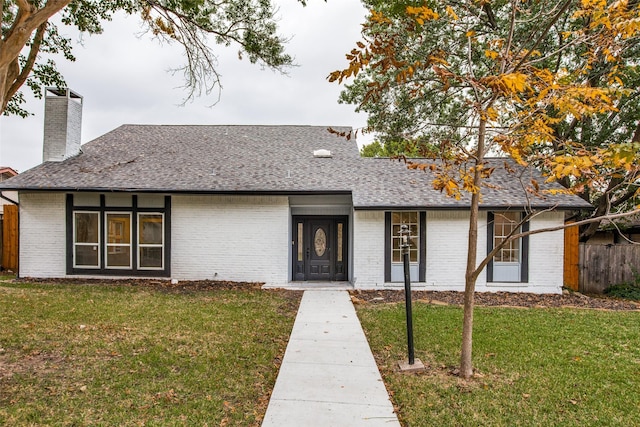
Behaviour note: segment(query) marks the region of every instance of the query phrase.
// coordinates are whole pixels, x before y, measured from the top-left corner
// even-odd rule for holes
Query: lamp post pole
[[[410,246],[409,235],[410,234],[409,227],[405,224],[402,223],[400,233],[402,237],[402,242],[401,246],[404,266],[405,305],[406,309],[407,340],[408,348],[408,365],[414,365],[415,361],[414,350],[413,335],[412,312],[411,287],[410,276],[409,250]]]

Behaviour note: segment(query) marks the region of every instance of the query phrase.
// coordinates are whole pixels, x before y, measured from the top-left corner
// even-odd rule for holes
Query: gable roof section
[[[10,167],[0,166],[0,182],[10,178],[14,176],[18,175],[18,172],[11,168]]]
[[[445,193],[433,188],[434,173],[428,170],[408,170],[404,162],[385,158],[363,158],[360,178],[354,187],[353,196],[353,204],[356,209],[382,209],[427,207],[434,209],[468,208],[470,204],[470,196],[464,193],[459,201],[452,197],[447,197]],[[548,190],[564,188],[556,183],[545,183],[546,178],[533,168],[523,169],[510,159],[504,158],[486,158],[486,162],[489,167],[496,167],[490,178],[484,180],[484,185],[481,190],[480,209],[499,209],[531,207],[537,209],[553,208],[564,209],[589,209],[593,206],[576,195],[566,194],[550,194]],[[532,177],[538,182],[541,191],[537,195],[525,189],[531,186]],[[433,163],[431,159],[415,159],[416,162]],[[510,173],[508,169],[515,171]]]
[[[361,158],[356,143],[333,135],[323,126],[238,126],[124,125],[82,146],[82,154],[60,162],[46,162],[1,184],[0,189],[44,191],[106,191],[231,194],[352,194],[355,209],[466,208],[469,204],[468,199],[455,200],[432,188],[432,173],[407,169],[403,163],[386,159]],[[498,188],[483,188],[482,208],[524,207],[530,203],[536,208],[555,207],[565,209],[588,208],[589,204],[576,196],[562,195],[539,198],[525,192],[522,183],[506,172],[504,168],[498,167],[489,181]],[[332,157],[314,157],[315,150],[330,150]],[[558,184],[541,184],[542,188],[559,188]],[[503,165],[506,159],[493,159],[497,166]],[[349,128],[333,127],[340,132],[349,132]],[[545,179],[535,172],[537,181],[543,183]]]
[[[359,158],[357,146],[329,133],[326,127],[296,126],[175,126],[153,125],[124,125],[82,146],[82,154],[61,162],[47,162],[22,174],[13,184],[23,189],[40,190],[62,190],[186,192],[201,192],[214,193],[241,192],[280,193],[309,191],[349,192],[350,188],[340,173]],[[325,148],[333,153],[332,158],[315,158],[312,151]],[[346,128],[338,128],[341,132],[351,130]]]

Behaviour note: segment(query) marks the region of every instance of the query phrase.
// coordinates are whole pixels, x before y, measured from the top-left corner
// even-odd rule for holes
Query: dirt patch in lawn
[[[553,294],[511,293],[506,292],[486,293],[475,293],[475,306],[498,306],[531,308],[550,307],[569,307],[612,310],[640,310],[640,303],[594,295],[586,295],[576,292],[566,291],[559,295]],[[357,290],[350,292],[354,303],[369,303],[373,304],[405,302],[405,295],[403,290],[386,290],[372,291]],[[433,291],[412,291],[412,300],[439,305],[462,305],[464,294],[460,292],[443,291],[439,292]]]

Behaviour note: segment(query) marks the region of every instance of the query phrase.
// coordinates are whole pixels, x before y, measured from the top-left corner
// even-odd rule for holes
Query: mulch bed
[[[499,306],[536,308],[545,307],[569,307],[614,310],[640,310],[640,303],[626,300],[615,299],[600,295],[585,295],[577,292],[565,291],[561,295],[547,294],[513,293],[502,292],[490,293],[476,293],[474,300],[476,306]],[[353,303],[367,303],[378,304],[405,302],[404,290],[392,290],[364,291],[356,290],[351,292]],[[463,305],[463,292],[439,291],[412,291],[412,301],[418,301],[441,305]]]
[[[601,295],[586,295],[576,292],[565,290],[562,295],[548,294],[512,293],[505,292],[487,293],[475,293],[475,306],[498,306],[538,308],[543,307],[569,307],[614,310],[640,310],[640,303],[631,301],[611,298]],[[240,282],[205,280],[197,281],[181,281],[174,283],[168,280],[132,279],[127,280],[119,279],[44,279],[22,278],[13,280],[17,282],[51,284],[112,285],[141,287],[166,292],[185,293],[201,291],[261,289],[263,283],[257,282]],[[354,304],[372,303],[370,304],[405,303],[404,290],[355,290],[350,292]],[[463,293],[450,291],[412,291],[412,300],[441,305],[463,305]],[[282,291],[288,294],[297,295],[301,291]]]
[[[194,281],[179,281],[174,283],[169,280],[139,279],[80,279],[58,278],[21,278],[15,279],[12,282],[21,283],[54,284],[66,284],[83,285],[128,286],[152,289],[161,291],[180,292],[223,290],[260,289],[264,283],[258,282],[243,282],[221,281],[208,280]]]

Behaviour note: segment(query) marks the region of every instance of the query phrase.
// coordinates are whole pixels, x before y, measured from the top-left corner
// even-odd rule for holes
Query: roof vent
[[[330,150],[324,149],[320,149],[318,150],[314,150],[313,153],[314,157],[319,158],[331,158],[332,156],[332,154]]]

